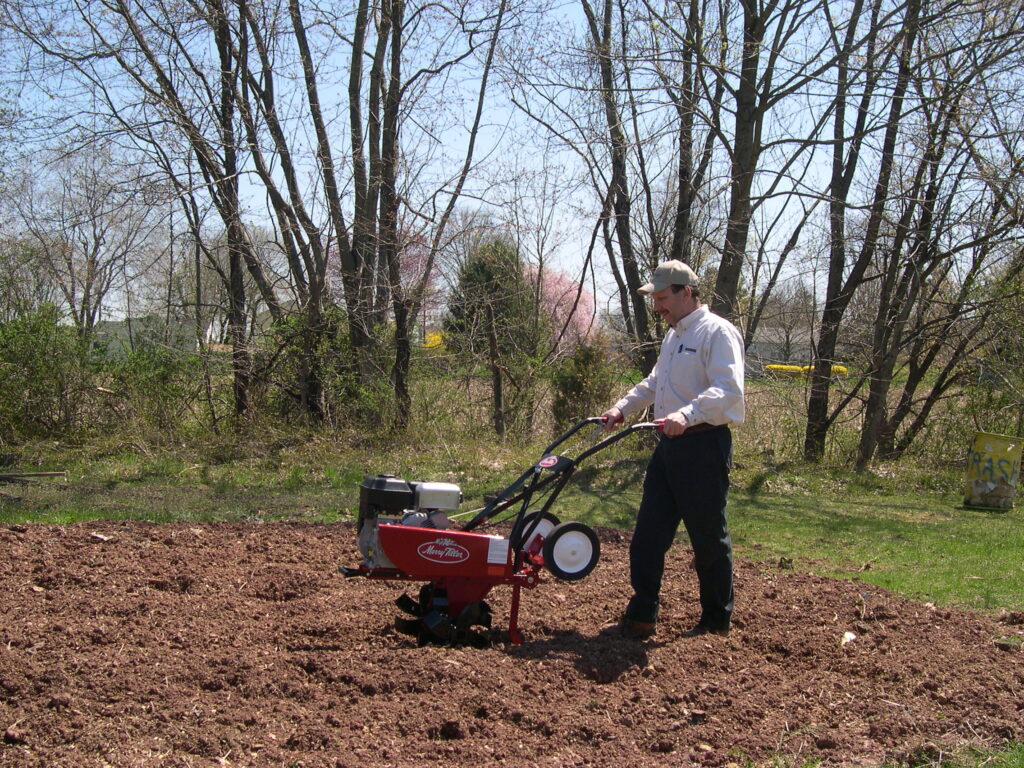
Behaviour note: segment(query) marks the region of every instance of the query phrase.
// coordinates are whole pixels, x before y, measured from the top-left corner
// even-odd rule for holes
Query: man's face
[[[676,293],[671,286],[652,293],[653,307],[655,313],[661,316],[670,326],[674,326],[678,321],[692,312],[697,306],[697,302],[692,296],[690,287],[685,287]]]

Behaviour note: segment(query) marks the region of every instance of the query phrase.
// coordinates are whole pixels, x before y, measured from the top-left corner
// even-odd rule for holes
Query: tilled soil
[[[1024,740],[1024,617],[1019,612],[994,617],[924,605],[857,583],[825,579],[737,558],[737,625],[729,637],[682,637],[697,616],[689,551],[678,544],[670,554],[663,619],[657,636],[646,642],[606,637],[599,630],[619,613],[628,595],[627,534],[602,530],[602,561],[591,577],[576,583],[549,582],[523,593],[521,646],[502,642],[512,590],[500,586],[488,597],[495,611],[494,643],[487,649],[423,646],[391,629],[401,585],[342,578],[337,566],[359,561],[351,525],[269,524],[161,525],[99,522],[77,526],[0,526],[0,766],[281,766],[382,768],[386,766],[742,766],[782,759],[799,766],[816,759],[830,765],[925,764],[967,744],[987,748]]]

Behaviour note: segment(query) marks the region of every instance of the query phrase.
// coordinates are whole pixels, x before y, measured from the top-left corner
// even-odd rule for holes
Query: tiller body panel
[[[512,575],[512,565],[508,538],[475,533],[433,529],[396,524],[379,524],[378,529],[379,543],[385,555],[398,570],[426,579],[460,577],[501,583]]]

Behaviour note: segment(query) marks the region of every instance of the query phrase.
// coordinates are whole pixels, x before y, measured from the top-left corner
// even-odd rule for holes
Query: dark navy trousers
[[[733,610],[733,567],[732,546],[726,519],[726,505],[732,454],[732,436],[727,426],[672,438],[662,436],[649,463],[644,482],[642,499],[630,548],[631,583],[634,593],[626,609],[626,616],[637,621],[657,621],[666,552],[671,548],[680,523],[684,524],[692,545],[698,581],[702,623],[713,628],[728,628]]]

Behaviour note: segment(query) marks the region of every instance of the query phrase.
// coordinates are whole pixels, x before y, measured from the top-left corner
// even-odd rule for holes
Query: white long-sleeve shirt
[[[680,320],[665,336],[654,370],[614,405],[626,416],[654,404],[654,419],[662,418],[677,411],[681,412],[689,425],[704,423],[715,425],[737,424],[744,421],[744,345],[739,331],[727,320],[712,313],[705,304]]]

